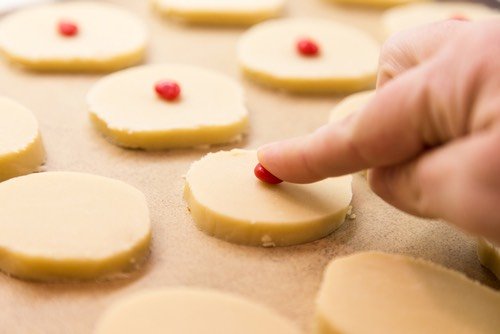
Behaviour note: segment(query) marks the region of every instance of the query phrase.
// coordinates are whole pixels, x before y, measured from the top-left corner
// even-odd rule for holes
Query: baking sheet
[[[208,236],[196,229],[182,199],[183,176],[191,163],[206,154],[210,150],[178,150],[163,152],[149,152],[125,150],[109,144],[89,124],[85,102],[86,91],[102,76],[92,75],[32,74],[0,62],[0,94],[16,99],[34,111],[39,121],[48,155],[46,170],[87,172],[123,180],[144,192],[149,202],[154,233],[151,258],[145,268],[130,279],[104,283],[47,284],[23,282],[0,274],[0,333],[90,333],[102,311],[116,299],[139,290],[180,285],[212,288],[237,294],[270,306],[305,329],[309,328],[314,308],[314,298],[320,284],[323,269],[332,258],[365,250],[378,250],[418,256],[466,273],[470,277],[496,288],[500,286],[491,273],[481,267],[477,259],[474,239],[442,223],[414,218],[400,212],[384,203],[370,192],[364,179],[356,175],[353,187],[356,220],[348,221],[334,234],[317,242],[294,247],[267,249],[234,245]],[[251,112],[251,130],[249,136],[237,147],[254,148],[270,141],[305,134],[326,122],[330,110],[338,101],[339,97],[311,97],[291,96],[261,88],[241,78],[234,55],[236,42],[244,29],[195,27],[165,21],[153,12],[145,0],[116,0],[111,2],[123,5],[142,17],[151,30],[152,35],[148,63],[175,62],[199,65],[217,70],[240,79],[247,92],[248,107]],[[288,15],[324,17],[355,25],[380,38],[379,10],[334,6],[320,0],[290,0]],[[211,148],[215,151],[233,146]]]

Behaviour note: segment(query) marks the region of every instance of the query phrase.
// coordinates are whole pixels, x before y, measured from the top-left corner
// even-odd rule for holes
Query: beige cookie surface
[[[352,92],[367,89],[374,85],[378,65],[379,45],[373,38],[361,31],[346,25],[323,19],[301,18],[288,18],[268,21],[255,26],[248,30],[239,40],[237,52],[240,65],[244,73],[250,78],[266,86],[298,93],[313,93]],[[317,56],[305,56],[297,50],[298,44],[303,39],[313,40],[319,48]]]
[[[345,118],[354,113],[364,108],[375,95],[375,91],[372,90],[358,93],[351,95],[345,98],[336,105],[332,110],[330,114],[329,121],[332,122],[337,122],[341,121]]]
[[[236,1],[232,0],[152,0],[156,9],[167,16],[191,23],[222,25],[248,25],[279,16],[282,12],[285,6],[286,0],[240,0]]]
[[[118,301],[105,312],[96,327],[95,334],[137,334],[141,333],[156,334],[170,333],[175,334],[249,334],[262,333],[285,334],[300,334],[299,330],[290,322],[266,307],[234,295],[208,290],[192,288],[177,288],[173,289],[154,290],[141,292]]]
[[[470,2],[426,2],[422,3],[417,3],[393,8],[386,11],[382,18],[383,27],[387,36],[411,28],[454,18],[461,18],[473,21],[477,21],[500,17],[500,13],[484,5]]]
[[[351,334],[376,333],[443,333],[480,334],[497,333],[500,326],[500,293],[469,279],[465,275],[430,262],[399,255],[374,252],[366,252],[333,260],[327,267],[317,299],[316,325],[315,334],[347,333]]]
[[[13,178],[0,184],[0,255],[0,269],[10,275],[24,279],[44,281],[84,280],[106,278],[134,269],[143,262],[148,252],[151,231],[148,207],[144,195],[136,189],[120,181],[87,174],[63,172],[48,172]]]
[[[284,183],[277,185],[268,185],[257,179],[254,174],[254,168],[258,162],[256,151],[232,150],[209,154],[193,164],[186,175],[185,198],[196,225],[208,234],[233,243],[267,247],[295,245],[316,240],[326,236],[339,227],[344,221],[352,196],[351,184],[352,176],[327,179],[323,181],[306,185]]]
[[[127,148],[139,148],[153,150],[228,143],[240,139],[248,126],[248,113],[244,103],[244,95],[241,86],[230,78],[210,70],[184,65],[167,64],[142,66],[121,71],[105,77],[93,86],[87,97],[91,118],[95,127],[105,135],[111,142]],[[176,101],[167,101],[159,97],[155,90],[155,84],[163,80],[172,80],[178,83],[182,92]]]
[[[402,5],[417,2],[430,1],[428,0],[328,0],[328,1],[341,4],[354,5],[360,5],[370,7],[386,7]]]
[[[92,1],[73,1],[54,4],[49,4],[21,10],[7,16],[0,21],[0,49],[6,58],[14,63],[30,69],[44,71],[66,71],[70,72],[89,71],[110,71],[126,67],[140,62],[144,56],[147,40],[147,32],[142,22],[132,14],[118,7],[107,3]],[[78,32],[72,36],[62,35],[59,30],[60,22],[70,22],[78,27]]]
[[[37,171],[45,160],[45,152],[38,127],[38,123],[32,112],[16,102],[4,97],[0,97],[0,182],[10,178],[23,175]]]
[[[483,239],[478,240],[478,256],[481,264],[490,270],[495,274],[498,279],[500,279],[500,247],[496,246],[490,242]]]

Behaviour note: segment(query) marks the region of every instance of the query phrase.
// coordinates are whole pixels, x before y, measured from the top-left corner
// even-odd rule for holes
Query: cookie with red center
[[[344,222],[352,196],[352,176],[335,177],[309,184],[283,183],[275,186],[267,183],[279,181],[275,177],[261,169],[255,170],[265,181],[256,177],[253,170],[258,163],[257,151],[236,149],[211,153],[193,163],[186,174],[184,196],[194,221],[198,228],[208,234],[233,243],[266,247],[289,246],[317,240],[331,233]]]
[[[382,17],[383,26],[387,36],[408,29],[450,19],[468,21],[479,21],[488,20],[494,18],[500,18],[500,11],[491,8],[481,4],[470,2],[421,2],[397,7],[387,10]]]
[[[370,88],[374,85],[377,71],[380,46],[374,39],[365,33],[353,27],[323,19],[299,18],[289,18],[264,22],[251,28],[240,38],[237,51],[239,62],[245,75],[256,82],[269,87],[299,93],[332,93],[351,92]]]
[[[155,150],[229,143],[240,139],[248,126],[248,113],[244,103],[243,91],[240,85],[232,79],[213,71],[197,67],[174,64],[140,66],[120,71],[103,78],[92,87],[87,97],[92,123],[108,140],[122,147]]]
[[[114,5],[103,2],[83,1],[71,1],[30,7],[15,12],[7,16],[0,21],[0,48],[1,52],[10,62],[32,70],[78,72],[112,71],[133,65],[141,61],[144,56],[148,35],[144,25],[136,16]]]

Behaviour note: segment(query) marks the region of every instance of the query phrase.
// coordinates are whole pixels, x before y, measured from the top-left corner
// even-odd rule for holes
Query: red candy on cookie
[[[319,47],[317,43],[311,39],[307,38],[302,38],[304,39],[300,39],[297,43],[297,49],[300,54],[306,56],[315,56],[319,54]]]
[[[155,89],[156,93],[162,98],[168,101],[172,101],[176,100],[179,96],[181,92],[181,88],[180,88],[179,84],[174,81],[168,80],[164,80],[157,83],[156,82]]]
[[[66,37],[70,37],[74,36],[78,34],[79,29],[76,23],[73,22],[68,20],[61,20],[58,24],[58,30],[61,35]]]
[[[254,170],[254,173],[257,178],[262,181],[269,184],[278,184],[283,182],[283,181],[272,174],[259,163],[260,164],[257,164]]]

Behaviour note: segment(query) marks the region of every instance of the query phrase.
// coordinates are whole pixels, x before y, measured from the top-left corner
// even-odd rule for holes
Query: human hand
[[[386,43],[382,50],[376,96],[366,108],[339,123],[326,125],[310,135],[265,146],[258,151],[260,163],[273,174],[287,182],[308,183],[369,168],[369,183],[374,192],[390,204],[415,215],[432,218],[442,218],[470,232],[488,237],[494,241],[500,241],[500,20],[478,23],[451,20],[397,34]]]

